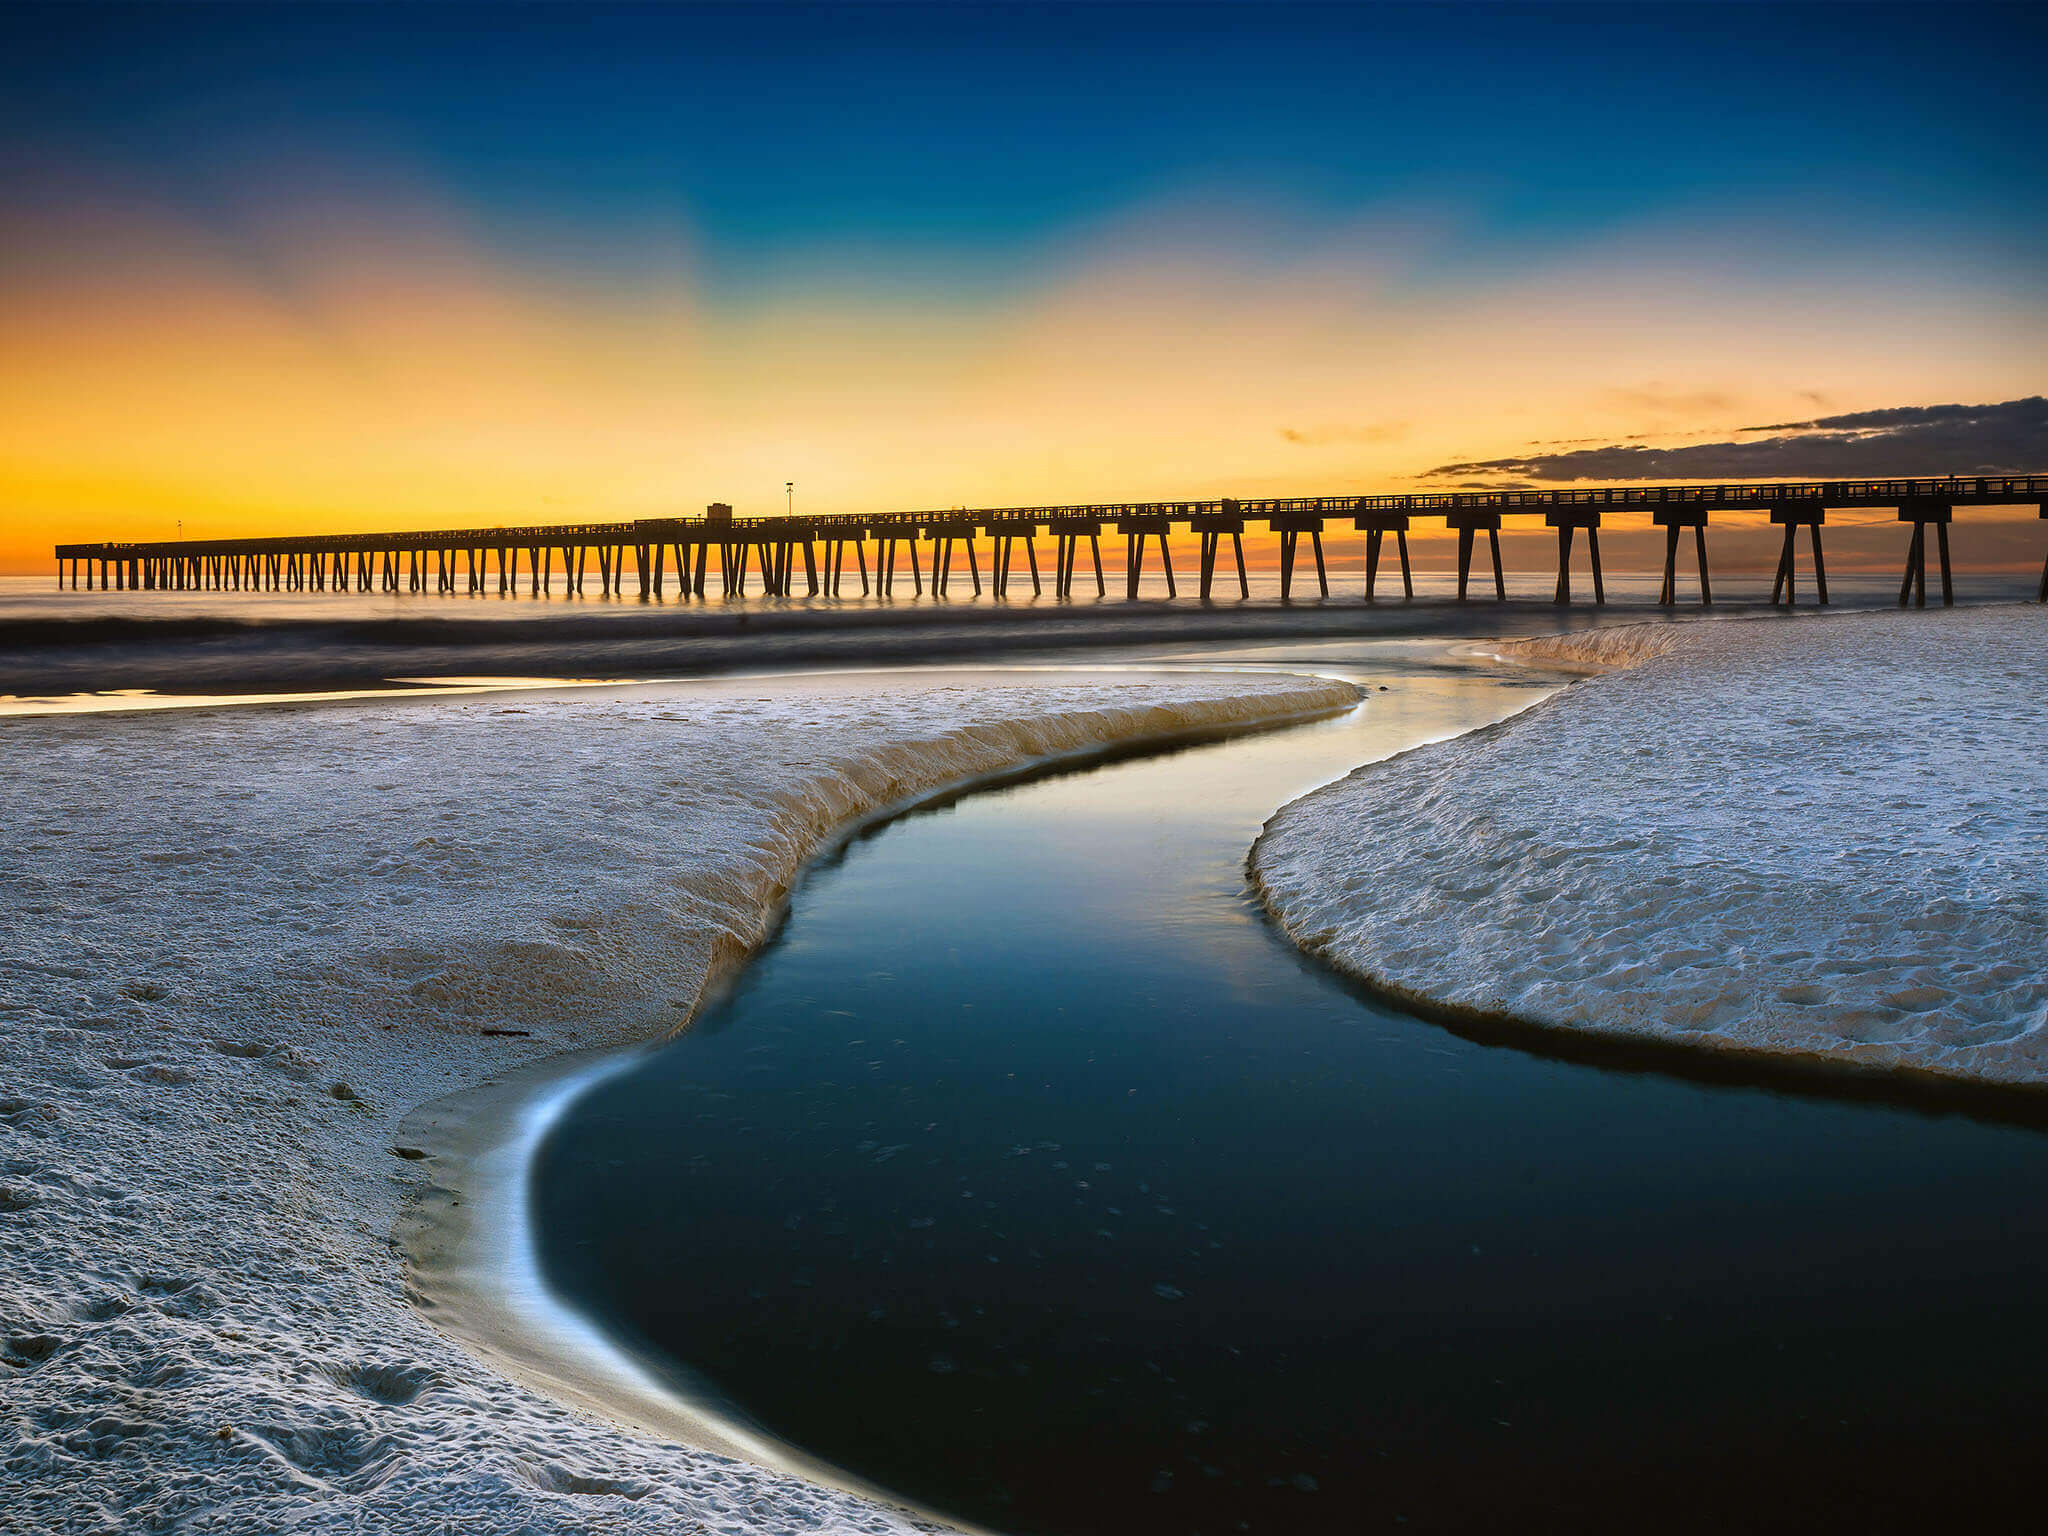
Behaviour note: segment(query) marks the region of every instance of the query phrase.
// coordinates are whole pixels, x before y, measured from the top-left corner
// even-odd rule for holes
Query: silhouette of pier
[[[592,580],[602,594],[664,597],[671,583],[687,599],[744,597],[754,579],[768,596],[827,595],[895,596],[906,577],[913,592],[950,596],[963,573],[974,596],[1007,597],[1014,580],[1044,592],[1036,540],[1051,537],[1054,596],[1072,598],[1077,579],[1108,595],[1101,537],[1122,535],[1125,596],[1137,599],[1150,548],[1171,596],[1179,591],[1169,540],[1178,529],[1198,535],[1195,577],[1201,599],[1211,600],[1227,547],[1239,599],[1250,596],[1243,540],[1259,526],[1278,540],[1281,597],[1292,599],[1306,537],[1318,597],[1331,593],[1322,540],[1327,524],[1345,521],[1367,536],[1364,599],[1377,602],[1385,535],[1394,535],[1403,598],[1414,597],[1408,535],[1414,520],[1439,518],[1458,535],[1457,598],[1470,600],[1478,534],[1486,534],[1493,599],[1507,597],[1499,534],[1508,519],[1539,519],[1558,534],[1555,603],[1571,603],[1575,543],[1583,531],[1593,602],[1606,602],[1599,538],[1605,517],[1646,513],[1666,534],[1661,604],[1678,602],[1681,535],[1691,530],[1699,602],[1713,602],[1706,537],[1713,514],[1765,512],[1784,535],[1771,601],[1797,603],[1800,530],[1806,531],[1814,598],[1829,601],[1821,535],[1829,510],[1894,507],[1901,524],[1912,524],[1899,602],[1926,606],[1928,531],[1933,529],[1941,601],[1953,603],[1949,532],[1957,507],[2033,504],[2048,519],[2048,475],[1998,477],[1518,490],[1075,505],[813,516],[735,517],[729,504],[712,504],[702,516],[549,526],[55,546],[59,586],[128,590],[407,593],[584,593]],[[978,537],[992,541],[987,584],[975,549]],[[2040,600],[2048,603],[2048,561],[2044,561]]]

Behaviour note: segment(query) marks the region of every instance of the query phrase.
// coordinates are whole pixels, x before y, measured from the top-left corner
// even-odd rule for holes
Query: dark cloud
[[[1995,404],[1907,407],[1861,412],[1753,430],[1788,434],[1752,440],[1663,448],[1617,444],[1574,451],[1440,465],[1426,473],[1431,477],[1512,476],[1545,482],[1773,479],[1778,478],[1833,479],[2034,473],[2048,470],[2048,399],[2038,396]]]
[[[1810,430],[1832,431],[1881,429],[1952,422],[1973,422],[2005,416],[2039,417],[2043,402],[2040,396],[1993,405],[1967,405],[1957,404],[1885,408],[1824,417],[1806,421],[1781,423],[1738,429],[1744,432],[1768,432]]]

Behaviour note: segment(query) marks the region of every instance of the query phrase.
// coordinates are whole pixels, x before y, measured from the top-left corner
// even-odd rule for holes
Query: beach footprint
[[[441,1383],[441,1376],[429,1368],[418,1366],[351,1362],[329,1368],[325,1373],[337,1384],[381,1406],[395,1407],[409,1405],[423,1392]]]
[[[586,1474],[552,1463],[523,1462],[520,1469],[527,1480],[536,1488],[544,1492],[588,1496],[613,1496],[636,1501],[649,1492],[648,1484]]]
[[[0,1338],[0,1364],[23,1374],[34,1370],[54,1355],[70,1341],[60,1336],[42,1333],[11,1333]]]

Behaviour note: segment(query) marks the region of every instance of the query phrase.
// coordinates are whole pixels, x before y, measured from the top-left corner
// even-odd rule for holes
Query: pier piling
[[[1404,514],[1377,513],[1354,517],[1354,528],[1367,534],[1365,585],[1365,600],[1369,603],[1376,601],[1376,584],[1384,537],[1387,532],[1395,533],[1400,563],[1404,598],[1413,599],[1413,584],[1407,540],[1409,518]]]
[[[1576,530],[1582,528],[1586,531],[1596,605],[1605,605],[1604,586],[1598,539],[1600,513],[1574,510],[1546,514],[1546,522],[1558,532],[1558,567],[1554,603],[1567,606],[1571,599],[1571,554]]]
[[[1653,514],[1653,522],[1664,529],[1666,534],[1663,582],[1658,601],[1661,605],[1670,606],[1676,603],[1678,549],[1682,530],[1690,526],[1695,536],[1697,574],[1703,606],[1712,602],[1705,536],[1708,514],[1705,508],[1682,508],[1661,509]]]
[[[1924,608],[1926,604],[1926,534],[1930,523],[1936,531],[1942,603],[1946,607],[1954,604],[1947,530],[1953,514],[1953,507],[1932,501],[1915,501],[1900,505],[1897,515],[1899,521],[1914,524],[1899,598],[1900,606],[1906,606],[1910,595],[1915,606]]]
[[[1818,604],[1825,606],[1829,603],[1820,531],[1825,519],[1825,509],[1817,499],[1796,502],[1781,502],[1771,509],[1771,521],[1784,527],[1784,537],[1771,600],[1774,605],[1782,600],[1785,606],[1796,606],[1796,534],[1801,526],[1807,527],[1809,533],[1817,599]]]
[[[1447,525],[1458,531],[1458,601],[1467,601],[1470,568],[1476,533],[1483,530],[1488,534],[1494,580],[1496,601],[1506,601],[1503,565],[1499,539],[1502,517],[1500,513],[1460,510],[1447,517]]]

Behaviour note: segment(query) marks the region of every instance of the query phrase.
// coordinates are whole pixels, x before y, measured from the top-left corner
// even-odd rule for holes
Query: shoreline
[[[1807,755],[1786,762],[1755,756],[1785,774],[1769,793],[1792,804],[1765,813],[1738,787],[1745,747],[1675,783],[1667,759],[1702,752],[1715,730],[1688,713],[1670,673],[1792,664],[1767,627],[1738,619],[1699,626],[1632,626],[1506,642],[1487,654],[1584,670],[1586,678],[1508,721],[1366,767],[1277,811],[1247,856],[1247,872],[1272,923],[1297,947],[1370,993],[1473,1037],[1544,1042],[1586,1057],[1610,1054],[1678,1070],[1713,1062],[1758,1081],[1850,1094],[1869,1089],[1904,1100],[2035,1123],[2048,1115],[2048,983],[2038,959],[2047,912],[2037,875],[2047,822],[2007,799],[1980,805],[1972,819],[2009,830],[2006,841],[1973,849],[1937,830],[1905,853],[1959,860],[1993,892],[1973,904],[1898,883],[1853,800],[1800,805],[1812,782],[1858,774],[1926,784],[1946,730],[1962,729],[1969,749],[2028,771],[2024,742],[2041,714],[2039,702],[1996,695],[2007,716],[1916,719],[1910,732],[1873,735],[1856,705],[1817,684],[1799,705]],[[1743,861],[1749,849],[1703,848],[1681,816],[1785,838],[1839,821],[1842,841],[1856,902],[1910,934],[1959,936],[1913,950],[1891,930],[1847,937],[1876,915],[1839,913],[1816,953],[1799,913],[1825,899],[1796,872]],[[1796,658],[1807,671],[1868,639],[1909,648],[1886,675],[1895,691],[1921,685],[1911,657],[1928,655],[1930,619],[1958,646],[1959,625],[2008,625],[2015,642],[2042,647],[2038,608],[2017,604],[1946,615],[1829,614],[1831,652]],[[1630,827],[1598,821],[1598,765],[1648,754],[1652,810]],[[1375,866],[1376,888],[1425,893],[1378,901],[1329,850],[1367,828],[1388,837],[1392,858]],[[1853,770],[1813,742],[1852,727],[1864,760]],[[1748,957],[1736,974],[1695,984],[1691,976],[1713,952]],[[1742,706],[1734,694],[1693,707],[1732,726]],[[1994,643],[1976,647],[1987,691],[2007,653]],[[1626,932],[1590,958],[1573,952],[1574,938]],[[1811,861],[1830,848],[1826,831],[1799,846]],[[1546,923],[1553,902],[1568,907],[1571,931]],[[1577,769],[1588,776],[1571,795],[1554,787]],[[1447,779],[1461,786],[1455,806],[1439,788]],[[1762,677],[1749,677],[1753,696],[1771,697]]]
[[[219,693],[374,687],[398,678],[490,675],[658,679],[1070,653],[1134,645],[1329,638],[1451,636],[1478,628],[1525,629],[1550,605],[1515,601],[1479,616],[1470,605],[1424,600],[1411,605],[1268,603],[1202,608],[1147,601],[1014,609],[937,604],[864,609],[622,609],[489,619],[423,616],[376,620],[111,617],[0,626],[0,696],[64,695],[118,687]]]
[[[409,614],[394,618],[222,615],[156,618],[116,615],[53,621],[0,619],[0,696],[65,695],[115,688],[220,693],[374,687],[396,678],[493,675],[593,678],[664,678],[1082,652],[1105,647],[1299,639],[1511,636],[1545,628],[1704,622],[1747,616],[1793,622],[1819,613],[1730,598],[1710,609],[1662,607],[1617,596],[1607,606],[1561,610],[1545,599],[1461,603],[1441,595],[1367,605],[1353,597],[1201,605],[1190,600],[993,606],[938,602],[867,608],[571,607],[588,600],[559,598],[560,609],[492,618]]]
[[[75,785],[72,804],[43,802],[11,909],[41,937],[20,945],[27,991],[0,999],[14,1048],[0,1100],[9,1397],[0,1404],[0,1496],[40,1530],[92,1524],[91,1507],[160,1522],[210,1510],[230,1528],[432,1515],[490,1525],[582,1527],[577,1504],[594,1495],[628,1528],[928,1530],[876,1503],[716,1454],[655,1444],[521,1390],[410,1307],[389,1234],[434,1165],[402,1139],[419,1106],[562,1053],[669,1033],[768,936],[791,879],[825,843],[885,811],[1057,755],[1115,752],[1193,732],[1254,728],[1351,706],[1353,686],[1283,674],[1067,676],[1048,670],[999,686],[937,671],[908,679],[833,677],[606,690],[607,695],[365,703],[9,721],[13,745],[44,743],[23,774]],[[673,815],[658,848],[606,826],[603,881],[560,870],[559,812],[577,802],[625,805],[694,794],[703,811]],[[402,879],[390,950],[365,949],[359,895],[329,916],[319,890],[383,892]],[[493,841],[396,840],[448,821],[436,804],[491,804]],[[658,869],[695,926],[694,963],[669,947],[647,876]],[[74,759],[126,777],[124,805],[80,801]],[[247,803],[239,784],[276,779],[283,760],[299,764],[298,804]],[[541,715],[518,740],[465,745],[480,715]],[[153,836],[106,860],[92,818],[148,824]],[[369,888],[325,852],[343,825],[366,847]],[[528,803],[495,801],[475,752],[497,752]],[[181,834],[151,811],[156,786],[198,806]],[[212,844],[204,807],[218,797],[237,835]],[[118,1455],[87,1449],[88,1426],[117,1424]],[[282,989],[255,984],[284,958],[306,979]],[[51,949],[53,912],[70,935],[83,966]],[[411,773],[381,785],[365,751]],[[417,803],[394,818],[376,797],[390,789]],[[661,751],[618,754],[618,731]],[[219,920],[246,945],[200,939]],[[503,910],[469,916],[486,889]],[[560,909],[570,896],[610,916]],[[527,1024],[523,1038],[477,1032]],[[217,872],[231,901],[205,894]],[[179,914],[165,932],[152,902]],[[278,909],[254,931],[243,915]]]

